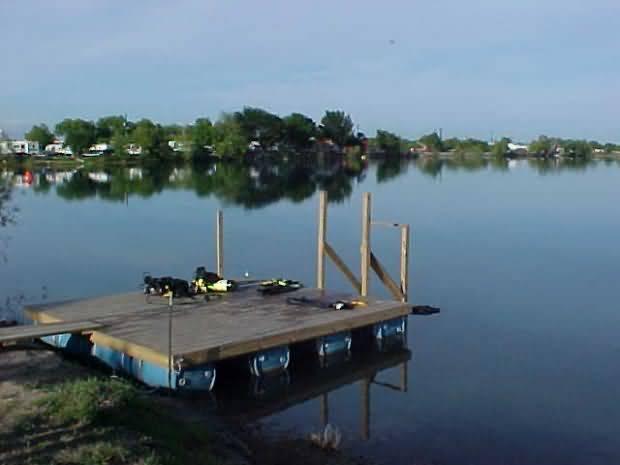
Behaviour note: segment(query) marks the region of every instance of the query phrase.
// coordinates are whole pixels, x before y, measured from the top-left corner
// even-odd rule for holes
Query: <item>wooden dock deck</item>
[[[36,338],[65,333],[90,333],[94,330],[102,327],[102,324],[88,321],[74,321],[76,322],[58,323],[54,323],[50,324],[33,326],[31,325],[0,328],[0,345]]]
[[[179,367],[189,367],[304,341],[409,315],[409,307],[403,302],[378,300],[371,298],[340,294],[318,289],[305,289],[273,296],[263,296],[251,287],[228,294],[221,298],[205,301],[201,298],[177,300],[173,306],[171,321],[167,299],[154,297],[149,301],[139,292],[26,307],[26,315],[37,323],[67,323],[88,321],[101,326],[91,332],[91,342],[167,368],[170,362]],[[352,310],[339,310],[303,305],[293,305],[287,302],[288,297],[302,297],[335,300],[350,299],[361,300],[367,303]]]

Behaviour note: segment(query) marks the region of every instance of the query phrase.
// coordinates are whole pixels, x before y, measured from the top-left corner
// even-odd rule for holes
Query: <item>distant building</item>
[[[15,140],[9,142],[10,152],[11,152],[17,155],[33,155],[38,154],[40,150],[38,142],[23,140]]]
[[[110,144],[104,143],[98,143],[90,146],[89,151],[90,152],[108,152],[112,151],[112,147]]]
[[[50,154],[63,155],[68,155],[66,156],[74,155],[70,147],[65,145],[64,140],[60,139],[56,139],[50,144],[46,145],[44,151]]]
[[[174,152],[182,152],[186,151],[186,144],[182,142],[171,140],[172,141],[168,141],[168,145],[172,150]]]
[[[128,155],[141,155],[142,153],[142,147],[136,144],[131,143],[126,146],[126,150]]]
[[[507,144],[509,150],[513,152],[523,151],[527,152],[528,150],[528,146],[526,145],[520,144],[516,144],[511,142]]]

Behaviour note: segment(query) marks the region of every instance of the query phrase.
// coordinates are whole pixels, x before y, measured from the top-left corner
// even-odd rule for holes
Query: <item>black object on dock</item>
[[[417,305],[412,307],[411,312],[412,315],[431,315],[435,314],[440,313],[440,308],[426,305]]]

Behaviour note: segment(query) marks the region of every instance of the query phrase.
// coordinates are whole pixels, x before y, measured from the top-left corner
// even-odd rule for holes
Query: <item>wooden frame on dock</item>
[[[360,249],[361,258],[360,263],[360,279],[358,279],[327,241],[327,211],[328,197],[326,191],[320,191],[319,197],[318,233],[317,250],[317,286],[320,290],[325,287],[325,256],[329,257],[337,268],[341,271],[358,294],[365,296],[369,295],[370,275],[370,268],[374,271],[381,281],[395,298],[403,302],[408,302],[409,258],[410,226],[406,224],[379,222],[372,222],[371,211],[371,194],[367,192],[363,194],[362,213],[362,233]],[[400,283],[396,282],[390,275],[372,250],[370,238],[372,226],[386,226],[399,228],[401,232],[400,243]]]

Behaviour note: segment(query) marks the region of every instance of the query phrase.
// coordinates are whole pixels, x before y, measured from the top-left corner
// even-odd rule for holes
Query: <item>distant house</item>
[[[176,153],[178,152],[182,152],[186,151],[186,144],[183,142],[176,141],[174,140],[170,140],[172,141],[168,141],[168,145],[172,150],[172,151]]]
[[[253,140],[248,145],[248,150],[251,152],[255,152],[261,150],[261,145],[259,141]]]
[[[413,145],[409,149],[410,154],[423,153],[431,153],[432,151],[427,145],[419,142],[417,142]]]
[[[142,147],[139,145],[131,143],[126,146],[126,150],[128,155],[141,155],[142,153]]]
[[[528,145],[521,144],[517,144],[511,142],[507,144],[509,150],[514,152],[522,150],[528,151]]]
[[[89,151],[92,152],[110,152],[112,151],[112,147],[110,144],[104,143],[98,143],[90,146]]]
[[[34,155],[38,154],[40,150],[38,142],[25,140],[14,140],[9,142],[9,151],[17,155]]]
[[[74,155],[70,147],[65,145],[63,139],[55,139],[51,144],[46,145],[44,150],[46,153],[60,155],[65,155],[69,156]]]

